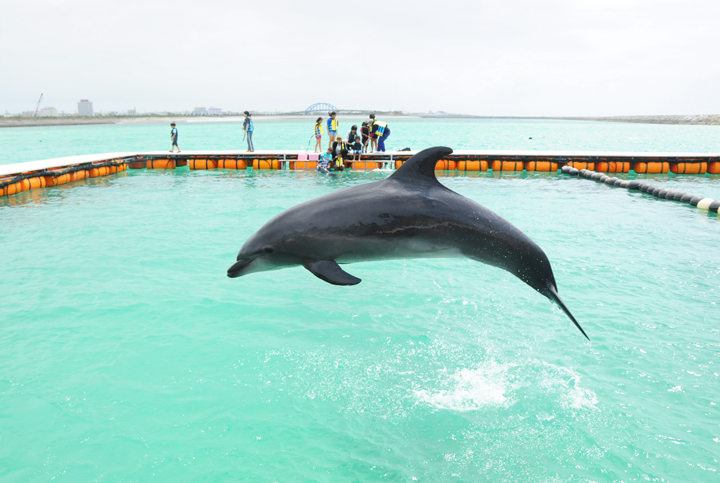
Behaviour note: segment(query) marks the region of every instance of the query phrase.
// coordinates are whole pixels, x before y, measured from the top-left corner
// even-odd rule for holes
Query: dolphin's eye
[[[266,247],[264,247],[263,251],[267,254],[271,254],[275,251],[274,250],[272,247],[268,246]]]

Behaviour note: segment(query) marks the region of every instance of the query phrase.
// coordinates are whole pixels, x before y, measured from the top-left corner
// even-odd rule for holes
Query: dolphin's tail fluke
[[[556,287],[552,283],[548,283],[547,288],[547,292],[545,295],[556,303],[571,320],[580,331],[584,335],[587,340],[590,340],[586,333],[574,317],[561,299],[557,292]]]

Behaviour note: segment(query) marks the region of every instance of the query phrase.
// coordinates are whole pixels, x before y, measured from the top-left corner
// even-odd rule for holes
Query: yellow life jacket
[[[315,126],[315,132],[316,136],[319,135],[323,135],[322,124],[321,122],[317,122]]]
[[[337,119],[332,119],[331,122],[331,130],[336,131],[338,130],[338,126],[339,124]]]
[[[378,127],[377,128],[375,132],[377,133],[378,137],[382,137],[386,128],[387,128],[387,123],[380,121],[375,121],[374,125]]]

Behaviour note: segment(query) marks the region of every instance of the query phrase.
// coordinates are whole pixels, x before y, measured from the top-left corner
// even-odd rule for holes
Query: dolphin
[[[560,298],[550,263],[542,249],[527,236],[509,222],[481,205],[443,186],[435,176],[436,162],[454,152],[448,147],[434,147],[422,151],[413,156],[385,180],[352,186],[302,203],[275,216],[247,240],[237,256],[237,262],[227,270],[228,277],[234,278],[253,273],[301,265],[318,278],[335,285],[356,285],[362,280],[343,270],[339,264],[402,258],[464,257],[506,270],[558,305],[588,340],[588,336]]]

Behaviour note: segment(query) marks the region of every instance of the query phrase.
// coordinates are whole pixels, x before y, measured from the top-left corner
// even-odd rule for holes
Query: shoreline
[[[146,116],[124,117],[103,117],[91,118],[73,117],[51,118],[0,118],[0,128],[11,127],[36,127],[59,126],[120,124],[187,123],[243,122],[244,116],[206,116],[200,117],[178,116]],[[513,116],[478,116],[462,115],[436,116],[384,114],[381,116],[386,119],[431,119],[435,120],[452,119],[473,119],[484,120],[501,119],[524,120],[560,120],[627,123],[693,125],[720,125],[720,115],[678,115],[632,116],[557,117]],[[312,119],[315,115],[259,115],[255,114],[254,119],[271,120],[305,120]],[[346,119],[367,119],[367,114],[349,114],[341,116]]]

